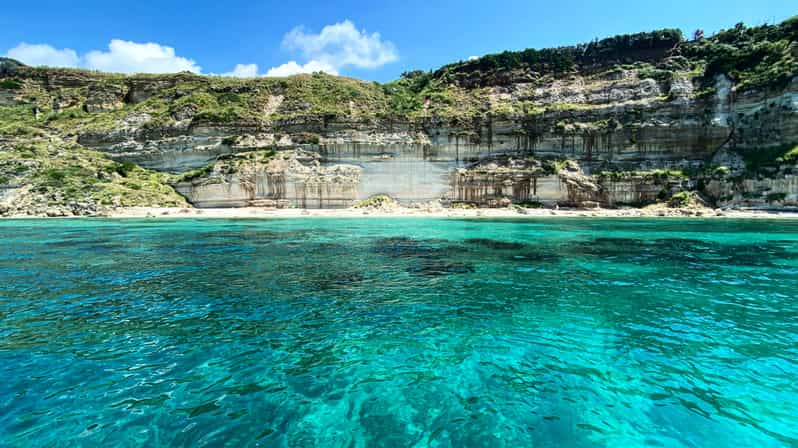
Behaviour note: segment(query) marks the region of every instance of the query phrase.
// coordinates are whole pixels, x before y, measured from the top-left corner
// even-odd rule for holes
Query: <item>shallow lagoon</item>
[[[187,220],[53,220],[0,221],[0,446],[104,445],[397,446],[791,446],[798,441],[798,221],[561,219],[501,220],[389,219]]]

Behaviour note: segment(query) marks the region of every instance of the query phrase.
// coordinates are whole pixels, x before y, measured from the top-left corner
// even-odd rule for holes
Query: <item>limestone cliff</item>
[[[798,18],[780,24],[749,28],[739,26],[698,41],[685,41],[677,29],[615,37],[574,47],[501,53],[446,66],[434,72],[408,72],[398,81],[383,85],[321,74],[276,78],[238,79],[188,74],[124,76],[75,70],[30,68],[9,60],[0,61],[0,147],[7,161],[0,169],[0,182],[7,191],[25,182],[13,172],[24,162],[18,149],[29,143],[63,142],[120,163],[134,163],[147,173],[164,173],[164,185],[171,185],[197,207],[289,203],[302,207],[344,206],[376,194],[385,194],[405,203],[439,199],[490,206],[520,203],[620,206],[665,201],[680,190],[696,191],[715,206],[769,208],[798,207],[798,187],[795,173],[798,150]],[[267,161],[246,158],[267,150],[277,152]],[[188,181],[185,172],[200,173]]]
[[[176,190],[188,198],[198,207],[226,207],[259,206],[283,208],[294,205],[305,208],[321,208],[342,207],[351,205],[357,197],[356,190],[360,181],[361,167],[347,165],[321,166],[319,154],[301,150],[257,151],[238,153],[219,157],[216,162],[204,168],[184,174],[174,182]]]

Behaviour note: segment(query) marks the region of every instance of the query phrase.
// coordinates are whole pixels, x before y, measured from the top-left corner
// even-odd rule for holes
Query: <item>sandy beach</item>
[[[272,209],[252,207],[242,208],[213,208],[207,209],[183,208],[133,207],[114,210],[107,216],[111,218],[195,218],[222,219],[261,218],[265,219],[286,218],[362,218],[366,217],[389,218],[412,217],[447,218],[532,218],[555,217],[589,217],[612,218],[651,217],[737,218],[798,219],[798,212],[746,210],[695,209],[673,209],[665,207],[632,208],[622,209],[539,209],[501,208],[451,209],[442,208],[428,209],[399,207],[388,209],[360,209],[356,208],[338,209]]]

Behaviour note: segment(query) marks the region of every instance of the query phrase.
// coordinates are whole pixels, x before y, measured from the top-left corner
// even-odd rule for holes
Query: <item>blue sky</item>
[[[152,1],[39,0],[7,2],[0,17],[0,53],[18,57],[31,64],[72,65],[123,72],[192,70],[204,73],[231,73],[238,64],[238,75],[286,74],[301,71],[321,70],[370,80],[387,81],[410,69],[433,69],[450,62],[507,49],[539,48],[573,44],[612,35],[678,26],[687,33],[701,27],[709,33],[741,21],[750,24],[779,21],[798,13],[795,0],[663,0],[655,3],[641,0],[475,1],[470,0],[334,1],[244,1],[234,0]]]

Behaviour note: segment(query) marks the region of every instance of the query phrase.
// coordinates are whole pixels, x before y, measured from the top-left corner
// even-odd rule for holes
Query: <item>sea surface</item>
[[[369,219],[203,220],[28,220],[0,222],[0,446],[47,446],[486,447],[798,447],[798,221],[635,219],[468,220]]]

